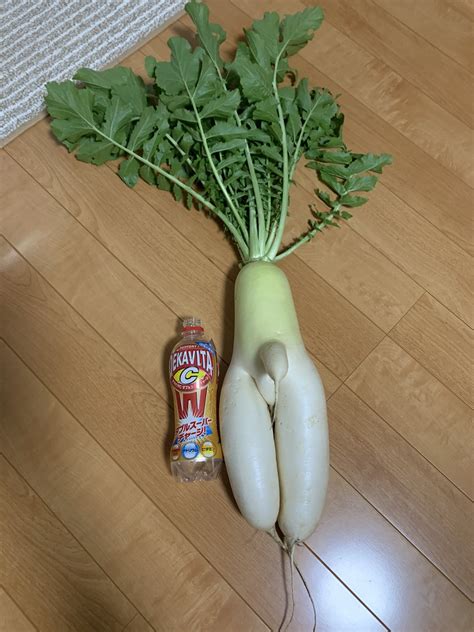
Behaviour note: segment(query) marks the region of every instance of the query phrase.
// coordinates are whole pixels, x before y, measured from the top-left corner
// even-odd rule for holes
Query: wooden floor
[[[286,603],[282,557],[273,540],[249,527],[235,509],[225,477],[214,484],[175,485],[168,470],[170,409],[165,366],[179,316],[192,313],[204,319],[227,363],[232,343],[234,252],[213,223],[142,182],[133,192],[120,182],[111,166],[98,168],[78,162],[53,140],[43,120],[2,150],[1,249],[3,416],[0,450],[0,628],[1,632],[89,630],[241,632],[279,629]],[[470,301],[472,184],[472,8],[466,0],[323,0],[327,18],[316,39],[298,56],[297,67],[313,82],[341,94],[351,149],[392,152],[395,161],[366,205],[344,229],[326,232],[283,264],[292,285],[306,344],[321,371],[329,401],[332,466],[328,501],[321,525],[297,555],[318,609],[318,631],[359,632],[388,629],[409,632],[471,632],[473,483],[471,418],[472,305]],[[212,15],[228,32],[227,54],[248,21],[269,7],[283,12],[304,7],[298,0],[210,0]],[[301,171],[292,198],[289,238],[303,226],[314,183]],[[170,33],[188,33],[185,17],[132,56],[127,63],[141,71],[145,53],[163,58]],[[293,632],[311,630],[312,608],[298,580]]]

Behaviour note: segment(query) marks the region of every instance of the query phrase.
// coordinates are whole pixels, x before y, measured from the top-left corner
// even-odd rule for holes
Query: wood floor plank
[[[137,615],[124,630],[123,632],[154,632],[153,629],[141,615]]]
[[[2,586],[0,586],[0,632],[35,632],[36,629]]]
[[[176,313],[182,315],[196,313],[204,318],[211,332],[215,335],[218,347],[226,360],[230,359],[232,344],[233,318],[233,285],[225,270],[220,270],[200,254],[198,244],[205,253],[215,246],[208,234],[203,232],[204,243],[198,242],[189,212],[188,233],[191,241],[186,241],[171,224],[177,214],[184,212],[182,206],[163,193],[149,186],[145,187],[146,201],[124,185],[108,167],[101,169],[80,162],[60,149],[49,134],[47,121],[43,121],[9,144],[8,151],[26,169],[89,230],[158,295]],[[301,329],[309,351],[340,378],[346,378],[383,337],[383,332],[366,318],[322,279],[314,274],[297,258],[282,267],[288,272],[296,301],[305,302],[305,317],[300,320]],[[307,279],[311,276],[312,284],[301,285],[301,278]],[[314,293],[315,301],[308,300],[307,289]],[[213,301],[209,300],[209,290],[213,287]],[[34,154],[42,156],[40,160],[32,159]],[[305,292],[298,296],[298,287]]]
[[[5,416],[2,441],[5,455],[30,482],[49,506],[143,614],[160,630],[181,630],[192,625],[198,630],[236,630],[240,624],[247,630],[260,631],[268,629],[249,607],[229,586],[195,548],[137,487],[13,353],[7,346],[1,345],[1,357],[6,379],[5,398]],[[46,547],[45,555],[53,552]]]
[[[179,324],[177,315],[145,287],[122,265],[113,257],[54,200],[15,163],[8,156],[0,157],[10,174],[10,185],[5,188],[4,204],[6,209],[0,224],[0,228],[7,237],[51,282],[111,343],[153,387],[166,396],[168,392],[168,384],[165,370],[171,337]],[[328,397],[340,384],[339,379],[322,364],[318,364]],[[35,241],[27,241],[27,237],[33,224],[35,225]],[[18,185],[22,189],[24,197],[20,201],[14,191]],[[224,349],[227,361],[230,359],[229,350]],[[227,241],[221,247],[231,249]],[[211,328],[210,333],[214,335],[216,331]],[[186,216],[184,209],[178,211]],[[221,330],[221,335],[230,334]],[[211,228],[213,222],[206,222]]]
[[[470,632],[472,628],[472,611],[470,601],[443,575],[403,536],[335,471],[331,470],[327,504],[321,521],[313,535],[308,539],[307,544],[340,577],[350,586],[357,586],[359,596],[369,608],[379,616],[393,632],[409,631],[442,632],[449,630],[460,632]],[[331,424],[331,432],[336,431]]]
[[[0,522],[0,534],[2,545],[0,552],[3,582],[11,586],[20,608],[39,629],[62,632],[73,630],[80,632],[106,630],[121,630],[132,619],[136,612],[133,607],[65,528],[46,507],[40,499],[4,458],[0,456],[0,498],[1,514],[9,518]]]
[[[430,42],[418,35],[372,0],[356,0],[349,3],[345,0],[322,0],[317,2],[324,10],[326,20],[342,33],[418,88],[435,102],[467,125],[472,127],[473,117],[471,93],[467,88],[472,80],[470,73],[436,47],[437,39]],[[313,0],[302,0],[306,6],[314,5]]]
[[[349,229],[342,238],[340,231],[327,231],[307,247],[298,251],[297,256],[384,331],[389,331],[424,292],[420,287],[359,235]],[[306,180],[302,186],[292,187],[290,210],[285,236],[287,243],[307,228],[307,221],[310,216],[308,204],[314,201],[314,184],[306,185]],[[224,269],[230,265],[235,255],[227,243],[223,244],[219,234],[220,230],[213,231],[212,243],[209,234],[209,223],[202,217],[191,225],[186,215],[177,213],[172,216],[173,225],[183,233],[196,238],[195,231],[192,232],[198,220],[203,232],[201,240],[215,244],[217,239],[217,246],[213,246],[210,256]],[[158,38],[147,44],[146,52],[158,58],[164,58],[167,51],[166,41],[171,29]],[[157,196],[149,190],[148,185],[138,185],[137,190],[153,205]],[[140,70],[140,60],[134,55],[123,63]]]
[[[332,461],[337,470],[469,597],[472,591],[473,550],[470,529],[472,522],[472,504],[466,497],[348,388],[343,385],[333,396],[329,403],[329,412],[333,437],[332,447]]]
[[[474,493],[472,476],[473,468],[471,445],[468,439],[471,432],[471,409],[392,340],[386,337],[349,378],[346,383],[355,393],[396,430],[427,459],[460,489],[472,499]]]
[[[315,37],[299,54],[336,81],[371,110],[448,169],[472,186],[474,182],[474,171],[472,167],[472,133],[468,126],[460,121],[389,67],[381,60],[362,48],[326,21]],[[260,15],[262,11],[271,9],[285,13],[288,0],[262,0],[257,4],[251,0],[239,0],[238,5],[252,16]],[[303,10],[305,6],[298,0],[292,0],[292,11]]]
[[[401,199],[384,186],[384,182],[394,170],[398,169],[397,164],[404,161],[407,149],[404,143],[393,148],[384,144],[385,138],[372,147],[372,128],[359,130],[360,143],[354,149],[365,149],[370,145],[374,151],[389,150],[395,154],[395,164],[386,170],[379,185],[370,195],[370,202],[358,211],[350,221],[350,227],[366,239],[420,285],[430,291],[436,298],[467,323],[472,323],[472,304],[470,280],[471,260],[462,249],[444,238],[442,233],[416,213]],[[232,4],[218,4],[213,0],[209,0],[216,19],[232,26],[232,35],[236,37],[243,25],[248,24],[248,18]],[[466,220],[463,224],[465,240],[469,241],[470,231],[470,211],[472,197],[468,187],[463,201]],[[298,63],[302,76],[308,76],[319,84],[321,79],[317,71],[308,64],[304,65]],[[404,196],[410,186],[417,187],[417,179],[410,183],[400,179],[400,195]],[[429,175],[430,187],[436,186],[437,177],[444,177],[435,170]],[[338,93],[341,89],[324,80],[324,84]],[[312,189],[310,176],[306,173],[306,188]],[[352,112],[347,111],[347,125],[351,126]],[[375,119],[373,129],[377,131],[380,126]],[[448,180],[445,185],[453,189],[453,183]],[[366,109],[361,114],[361,119],[370,112]],[[418,166],[420,171],[426,170],[422,163]],[[446,188],[438,193],[446,196]],[[353,128],[360,126],[358,119]],[[415,170],[410,177],[417,176]],[[453,218],[456,214],[448,210]],[[402,150],[404,155],[397,156]]]
[[[410,0],[398,0],[394,2],[390,0],[375,0],[376,3],[398,19],[404,24],[430,42],[434,42],[437,47],[467,69],[473,71],[472,48],[473,44],[472,5],[464,0],[425,0],[415,3]]]
[[[246,523],[230,501],[230,491],[224,477],[211,486],[190,486],[173,484],[169,471],[168,458],[170,410],[165,403],[30,267],[17,253],[4,243],[1,290],[5,311],[4,337],[22,358],[85,426],[92,435],[139,485],[180,530],[215,567],[264,620],[271,627],[279,626],[285,602],[285,589],[278,546],[264,533],[257,532]],[[322,565],[312,556],[312,575],[320,585],[330,586],[341,606],[341,611],[323,609],[322,629],[341,631],[340,622],[344,610],[361,608],[367,619],[367,629],[373,629],[373,615]],[[301,588],[296,587],[296,595],[300,606],[295,616],[295,629],[302,629],[310,625],[312,615]],[[325,597],[318,588],[315,595],[318,605]]]
[[[425,294],[412,308],[390,333],[390,337],[408,352],[422,365],[461,398],[464,402],[473,407],[474,401],[472,390],[472,360],[474,356],[472,331],[461,321],[452,314],[433,298],[429,294]]]
[[[468,252],[473,252],[471,233],[472,190],[469,186],[450,173],[431,156],[427,154],[353,96],[337,82],[334,76],[329,76],[323,72],[321,67],[315,67],[315,58],[307,60],[296,54],[293,62],[299,70],[301,76],[309,78],[313,85],[322,85],[330,89],[333,94],[341,94],[340,102],[346,115],[345,138],[351,148],[357,150],[391,153],[394,157],[394,164],[384,172],[381,185],[389,188]],[[212,19],[217,20],[225,25],[229,40],[222,46],[225,53],[235,50],[235,45],[242,33],[242,28],[249,25],[250,16],[232,3],[208,0]],[[151,55],[161,41],[161,47],[167,36],[181,32],[189,33],[189,19],[184,18],[179,21],[179,26],[173,25],[159,38],[155,38],[141,51]]]

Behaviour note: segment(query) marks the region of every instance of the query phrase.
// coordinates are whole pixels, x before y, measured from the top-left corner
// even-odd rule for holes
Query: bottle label
[[[223,458],[217,432],[216,404],[217,386],[217,357],[215,348],[212,342],[197,341],[192,343],[182,345],[173,351],[170,358],[170,381],[172,388],[174,400],[175,422],[175,436],[171,450],[171,460],[176,461],[204,461],[210,458]]]

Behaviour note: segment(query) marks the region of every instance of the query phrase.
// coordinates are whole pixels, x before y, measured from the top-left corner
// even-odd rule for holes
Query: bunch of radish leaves
[[[227,34],[219,25],[210,23],[207,5],[193,1],[185,6],[196,27],[198,44],[194,47],[182,36],[169,39],[170,61],[157,61],[150,56],[145,59],[146,72],[154,83],[146,83],[129,69],[120,66],[104,71],[80,69],[72,81],[48,83],[46,100],[53,133],[79,160],[99,164],[121,158],[118,174],[132,188],[140,178],[151,184],[168,191],[191,208],[205,209],[219,218],[234,241],[244,262],[255,260],[279,260],[313,237],[317,232],[351,217],[350,210],[367,202],[360,193],[370,191],[375,185],[383,167],[392,161],[389,155],[360,154],[348,150],[342,136],[344,118],[335,99],[327,89],[309,87],[307,79],[298,79],[289,59],[310,41],[323,20],[322,9],[314,7],[282,18],[275,12],[267,13],[244,32],[245,41],[238,45],[234,59],[225,64],[218,51]],[[298,162],[303,157],[307,159],[306,166],[315,171],[319,183],[307,231],[286,249],[280,249],[289,205],[289,191]]]

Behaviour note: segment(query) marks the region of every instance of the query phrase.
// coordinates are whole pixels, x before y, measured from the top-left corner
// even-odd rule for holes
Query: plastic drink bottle
[[[188,318],[183,321],[180,339],[171,352],[169,367],[169,374],[174,404],[175,434],[170,453],[171,472],[179,482],[189,482],[215,479],[219,474],[222,464],[222,452],[217,429],[217,391],[218,369],[216,350],[213,341],[207,339],[201,321],[196,318]]]

